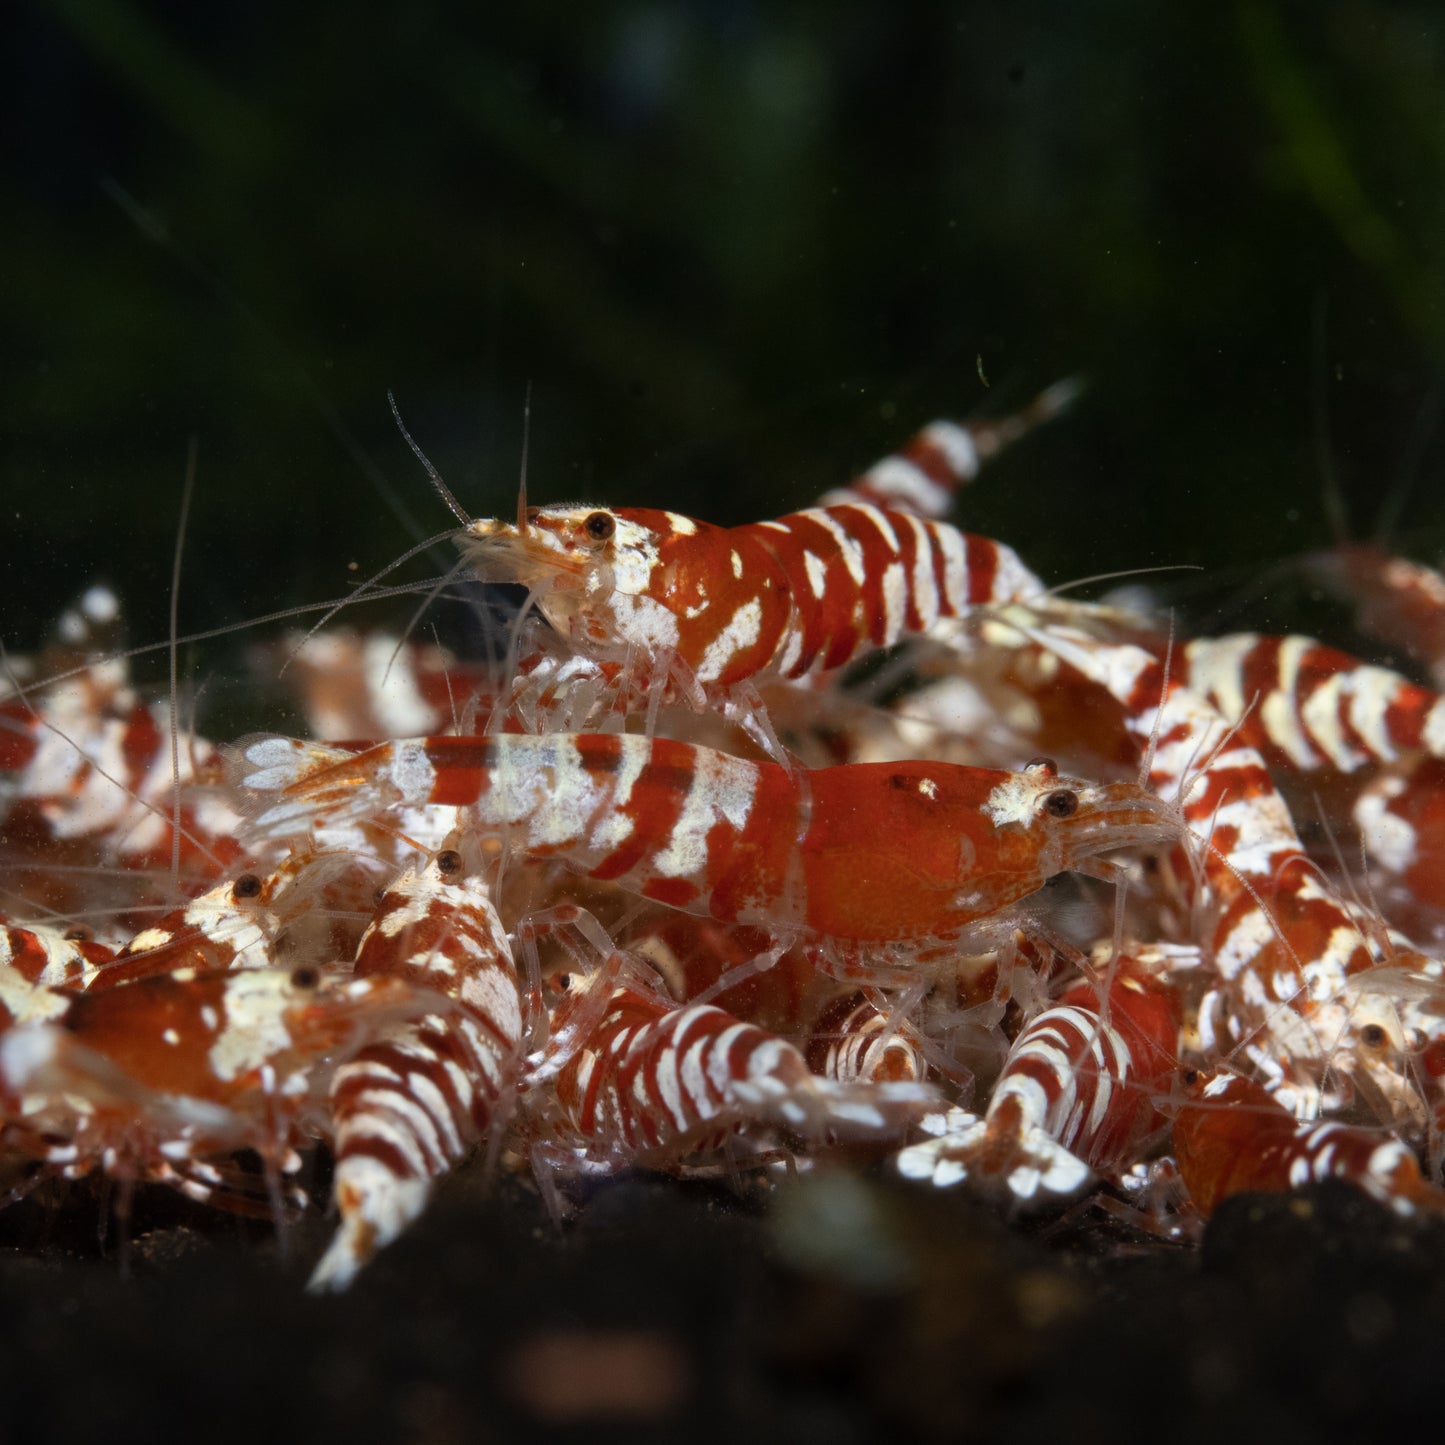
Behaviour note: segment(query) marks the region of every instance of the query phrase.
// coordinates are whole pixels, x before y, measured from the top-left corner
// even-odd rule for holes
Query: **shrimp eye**
[[[463,861],[458,851],[447,849],[438,854],[435,861],[438,871],[444,875],[449,875],[461,872]]]
[[[1067,818],[1077,811],[1079,799],[1076,793],[1068,789],[1061,789],[1048,794],[1044,800],[1044,808],[1054,818]]]
[[[65,930],[63,938],[67,941],[86,943],[93,941],[94,934],[90,928],[84,925],[73,925]]]
[[[318,969],[311,965],[301,965],[294,969],[290,976],[290,982],[295,988],[303,990],[311,990],[316,988],[320,981],[320,974]]]
[[[1050,777],[1057,775],[1057,765],[1052,758],[1045,756],[1037,756],[1028,761],[1024,766],[1023,771],[1029,772],[1038,770]]]
[[[1180,1078],[1181,1082],[1185,1087],[1190,1088],[1194,1087],[1198,1082],[1200,1078],[1200,1074],[1198,1070],[1192,1069],[1187,1069],[1181,1072]]]
[[[236,879],[233,885],[233,897],[240,899],[250,899],[259,896],[262,891],[262,881],[257,875],[248,873]]]
[[[1361,1028],[1360,1039],[1362,1044],[1370,1048],[1378,1048],[1385,1044],[1387,1037],[1384,1027],[1377,1023],[1371,1023]]]
[[[616,521],[613,515],[606,511],[595,511],[587,516],[583,523],[583,528],[591,540],[599,543],[608,541],[613,537],[616,527]]]

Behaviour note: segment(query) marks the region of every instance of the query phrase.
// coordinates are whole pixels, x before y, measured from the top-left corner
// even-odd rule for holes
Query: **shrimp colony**
[[[987,458],[1059,407],[1058,389],[1015,418],[970,426],[942,421],[808,511],[727,529],[662,510],[521,505],[516,521],[463,519],[456,538],[471,576],[527,591],[506,668],[480,667],[436,647],[340,623],[278,646],[311,734],[208,741],[173,725],[172,702],[142,695],[114,647],[117,601],[96,587],[62,618],[45,652],[10,659],[0,711],[0,851],[5,911],[0,973],[0,1104],[8,1197],[94,1173],[121,1187],[169,1186],[213,1209],[268,1218],[330,1207],[337,1221],[310,1288],[339,1291],[423,1214],[440,1183],[461,1165],[528,1176],[558,1216],[587,1180],[636,1169],[686,1176],[883,1167],[923,1190],[976,1190],[1011,1210],[1089,1201],[1145,1233],[1188,1240],[1227,1196],[1341,1177],[1404,1215],[1445,1206],[1445,703],[1431,687],[1303,636],[1175,637],[1168,620],[1054,593],[1012,548],[946,521]],[[1445,615],[1445,582],[1417,564],[1355,549],[1338,568],[1368,623],[1425,643]],[[306,1197],[302,1163],[323,1147],[335,1162],[332,1199]],[[1329,797],[1328,830],[1307,809]]]

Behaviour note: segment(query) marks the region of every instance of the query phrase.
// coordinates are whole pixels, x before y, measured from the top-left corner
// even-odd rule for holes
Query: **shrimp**
[[[331,1065],[386,1019],[417,1011],[415,991],[392,980],[335,978],[305,965],[294,970],[261,969],[232,973],[182,971],[96,992],[36,987],[24,1015],[0,1035],[0,1115],[7,1143],[48,1171],[74,1179],[99,1168],[120,1179],[167,1182],[193,1198],[252,1213],[256,1202],[231,1187],[206,1159],[249,1146],[274,1169],[295,1167],[292,1133],[322,1098]]]
[[[991,915],[1040,888],[1053,874],[1072,870],[1113,877],[1105,852],[1177,838],[1179,827],[1170,809],[1134,783],[1095,785],[1064,777],[1044,758],[1019,772],[924,763],[846,765],[808,771],[741,759],[674,740],[615,734],[427,738],[383,743],[357,753],[274,737],[242,744],[235,767],[241,784],[260,804],[247,832],[270,840],[306,831],[319,822],[373,818],[396,807],[442,804],[463,808],[479,830],[532,857],[558,859],[575,870],[687,913],[774,929],[780,938],[832,947],[843,959],[871,946],[915,959],[931,942],[955,941],[970,929],[988,935]]]
[[[864,502],[933,519],[947,517],[959,489],[976,479],[983,464],[1038,426],[1046,423],[1070,406],[1082,389],[1079,380],[1069,377],[1047,388],[1020,411],[994,420],[976,419],[965,424],[943,419],[929,423],[896,452],[884,458],[843,487],[824,494],[817,505],[827,507],[847,502]]]
[[[819,1076],[845,1081],[921,1080],[929,1073],[921,1040],[910,1022],[822,972],[808,949],[794,947],[778,952],[765,929],[729,927],[666,910],[657,910],[629,931],[628,949],[642,954],[661,975],[670,994],[681,1002],[712,1002],[773,1032],[799,1040],[812,1071]]]
[[[622,1160],[674,1165],[684,1155],[720,1146],[730,1134],[750,1124],[767,1126],[815,1140],[840,1137],[887,1140],[942,1101],[931,1087],[914,1083],[847,1083],[815,1077],[798,1047],[713,1005],[676,1005],[649,976],[650,971],[620,953],[590,975],[570,975],[556,1022],[558,1035],[566,1037],[572,1015],[603,1005],[600,1020],[584,1033],[557,1070],[552,1088],[566,1129],[575,1132],[589,1149]]]
[[[1193,1024],[1194,1043],[1208,1055],[1240,1044],[1255,1069],[1303,1116],[1315,1115],[1328,1102],[1323,1071],[1366,1081],[1401,1117],[1420,1112],[1414,1080],[1359,1042],[1364,1031],[1387,1024],[1382,1010],[1361,1009],[1359,978],[1388,964],[1424,967],[1425,960],[1398,955],[1382,920],[1334,892],[1310,860],[1260,753],[1246,744],[1209,702],[1166,673],[1160,660],[1137,646],[1105,642],[1061,625],[1042,631],[1016,615],[1010,625],[1108,692],[1124,708],[1126,725],[1143,754],[1153,786],[1161,796],[1177,796],[1186,822],[1205,843],[1198,856],[1200,921],[1213,980]]]
[[[903,512],[858,503],[804,511],[773,521],[723,528],[671,513],[646,509],[542,508],[529,512],[526,528],[491,519],[472,523],[464,544],[485,580],[520,582],[534,588],[543,614],[561,634],[589,656],[616,661],[676,659],[699,684],[719,689],[762,677],[794,678],[832,668],[969,609],[1039,596],[1045,588],[1008,546]]]
[[[594,684],[601,698],[641,696],[685,703],[699,713],[712,709],[743,726],[780,761],[782,751],[758,717],[757,683],[827,671],[975,608],[1043,595],[1043,585],[1008,546],[918,516],[859,503],[800,512],[779,520],[724,528],[661,510],[552,507],[528,511],[525,526],[497,520],[476,520],[463,533],[463,545],[483,580],[520,583],[530,588],[545,619],[598,671]]]
[[[1416,754],[1373,778],[1354,801],[1353,816],[1370,866],[1372,887],[1394,923],[1424,937],[1445,940],[1445,761],[1427,754]]]
[[[1274,765],[1303,771],[1330,770],[1346,773],[1377,763],[1390,763],[1418,749],[1445,758],[1445,697],[1392,671],[1302,636],[1266,636],[1244,633],[1190,642],[1182,649],[1181,681],[1211,702],[1249,745],[1258,748]]]
[[[297,952],[296,930],[307,929],[316,945],[308,951],[329,961],[353,953],[360,929],[351,934],[351,947],[345,947],[346,921],[370,916],[382,863],[353,850],[294,848],[269,874],[247,871],[229,878],[133,935],[88,981],[86,987],[105,988],[186,968],[204,971],[223,971],[279,965],[282,942]]]
[[[1014,1043],[983,1118],[958,1108],[924,1122],[934,1137],[903,1150],[896,1162],[900,1174],[945,1186],[965,1180],[1003,1186],[1018,1200],[1073,1193],[1095,1172],[1113,1176],[1133,1161],[1139,1143],[1164,1123],[1153,1102],[1173,1074],[1180,1030],[1180,1005],[1176,992],[1153,972],[1125,958],[1104,987],[1088,980],[1071,987],[1055,1004],[1027,1024]]]
[[[943,522],[957,488],[977,475],[981,462],[1065,408],[1077,393],[1077,383],[1065,380],[1013,416],[965,425],[939,420],[845,487],[826,494],[818,506],[769,521],[724,528],[671,512],[650,509],[556,506],[522,510],[516,523],[487,518],[468,523],[459,541],[482,581],[527,585],[542,615],[576,652],[565,660],[543,659],[536,674],[518,679],[516,712],[532,713],[531,695],[555,696],[564,672],[566,689],[599,709],[624,711],[644,700],[652,717],[664,702],[680,702],[700,713],[712,711],[740,726],[777,762],[787,758],[761,707],[758,685],[822,674],[983,607],[1044,598],[1045,587],[1010,547]],[[571,717],[574,729],[600,723],[599,712]]]
[[[353,972],[358,979],[398,979],[431,992],[444,1006],[419,1018],[398,1020],[361,1048],[335,1072],[330,1097],[336,1168],[334,1193],[342,1224],[307,1286],[314,1292],[344,1289],[375,1252],[393,1241],[421,1215],[436,1183],[480,1141],[503,1111],[503,1098],[515,1086],[522,1059],[523,1013],[510,945],[481,870],[476,841],[458,833],[423,868],[407,870],[385,891],[357,953]]]
[[[1400,1214],[1445,1210],[1445,1191],[1423,1179],[1417,1160],[1403,1142],[1378,1132],[1337,1123],[1300,1123],[1263,1086],[1233,1074],[1189,1071],[1184,1075],[1185,1095],[1174,1122],[1174,1147],[1180,1174],[1196,1207],[1208,1216],[1230,1195],[1252,1191],[1279,1192],[1331,1178],[1348,1180]]]
[[[0,920],[0,1027],[6,1027],[26,1016],[37,1000],[52,986],[85,987],[114,956],[115,950],[84,937],[85,930],[64,930],[45,924],[22,926]]]

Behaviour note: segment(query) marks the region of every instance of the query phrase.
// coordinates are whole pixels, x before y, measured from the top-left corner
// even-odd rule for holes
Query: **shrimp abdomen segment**
[[[766,669],[784,646],[792,625],[794,589],[786,570],[766,545],[743,528],[729,529],[696,522],[680,529],[673,514],[637,512],[626,515],[659,519],[654,528],[661,539],[651,581],[668,611],[677,619],[676,652],[702,683],[727,687],[750,678]]]
[[[972,607],[1013,601],[1042,593],[1042,585],[1007,546],[905,513],[862,503],[804,510],[781,519],[734,528],[730,536],[756,538],[777,560],[790,585],[793,613],[771,666],[787,678],[840,666],[865,652],[895,644],[906,635],[925,632],[941,618],[958,617]]]

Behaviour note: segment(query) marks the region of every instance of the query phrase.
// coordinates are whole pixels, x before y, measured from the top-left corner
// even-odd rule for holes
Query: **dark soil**
[[[1033,1441],[1310,1441],[1348,1433],[1377,1439],[1425,1417],[1445,1344],[1445,1230],[1438,1221],[1400,1221],[1344,1186],[1232,1201],[1216,1216],[1199,1251],[1157,1244],[1087,1215],[1063,1229],[1006,1221],[971,1200],[844,1174],[806,1179],[759,1208],[724,1188],[627,1178],[598,1189],[563,1231],[519,1182],[486,1191],[473,1177],[455,1181],[417,1231],[389,1250],[344,1298],[309,1298],[302,1286],[330,1226],[317,1216],[289,1230],[284,1252],[271,1230],[197,1212],[156,1192],[136,1199],[124,1267],[96,1238],[100,1204],[79,1189],[55,1208],[27,1202],[0,1219],[0,1394],[30,1439],[335,1439],[396,1442],[527,1440],[543,1435],[851,1441],[890,1438]]]

